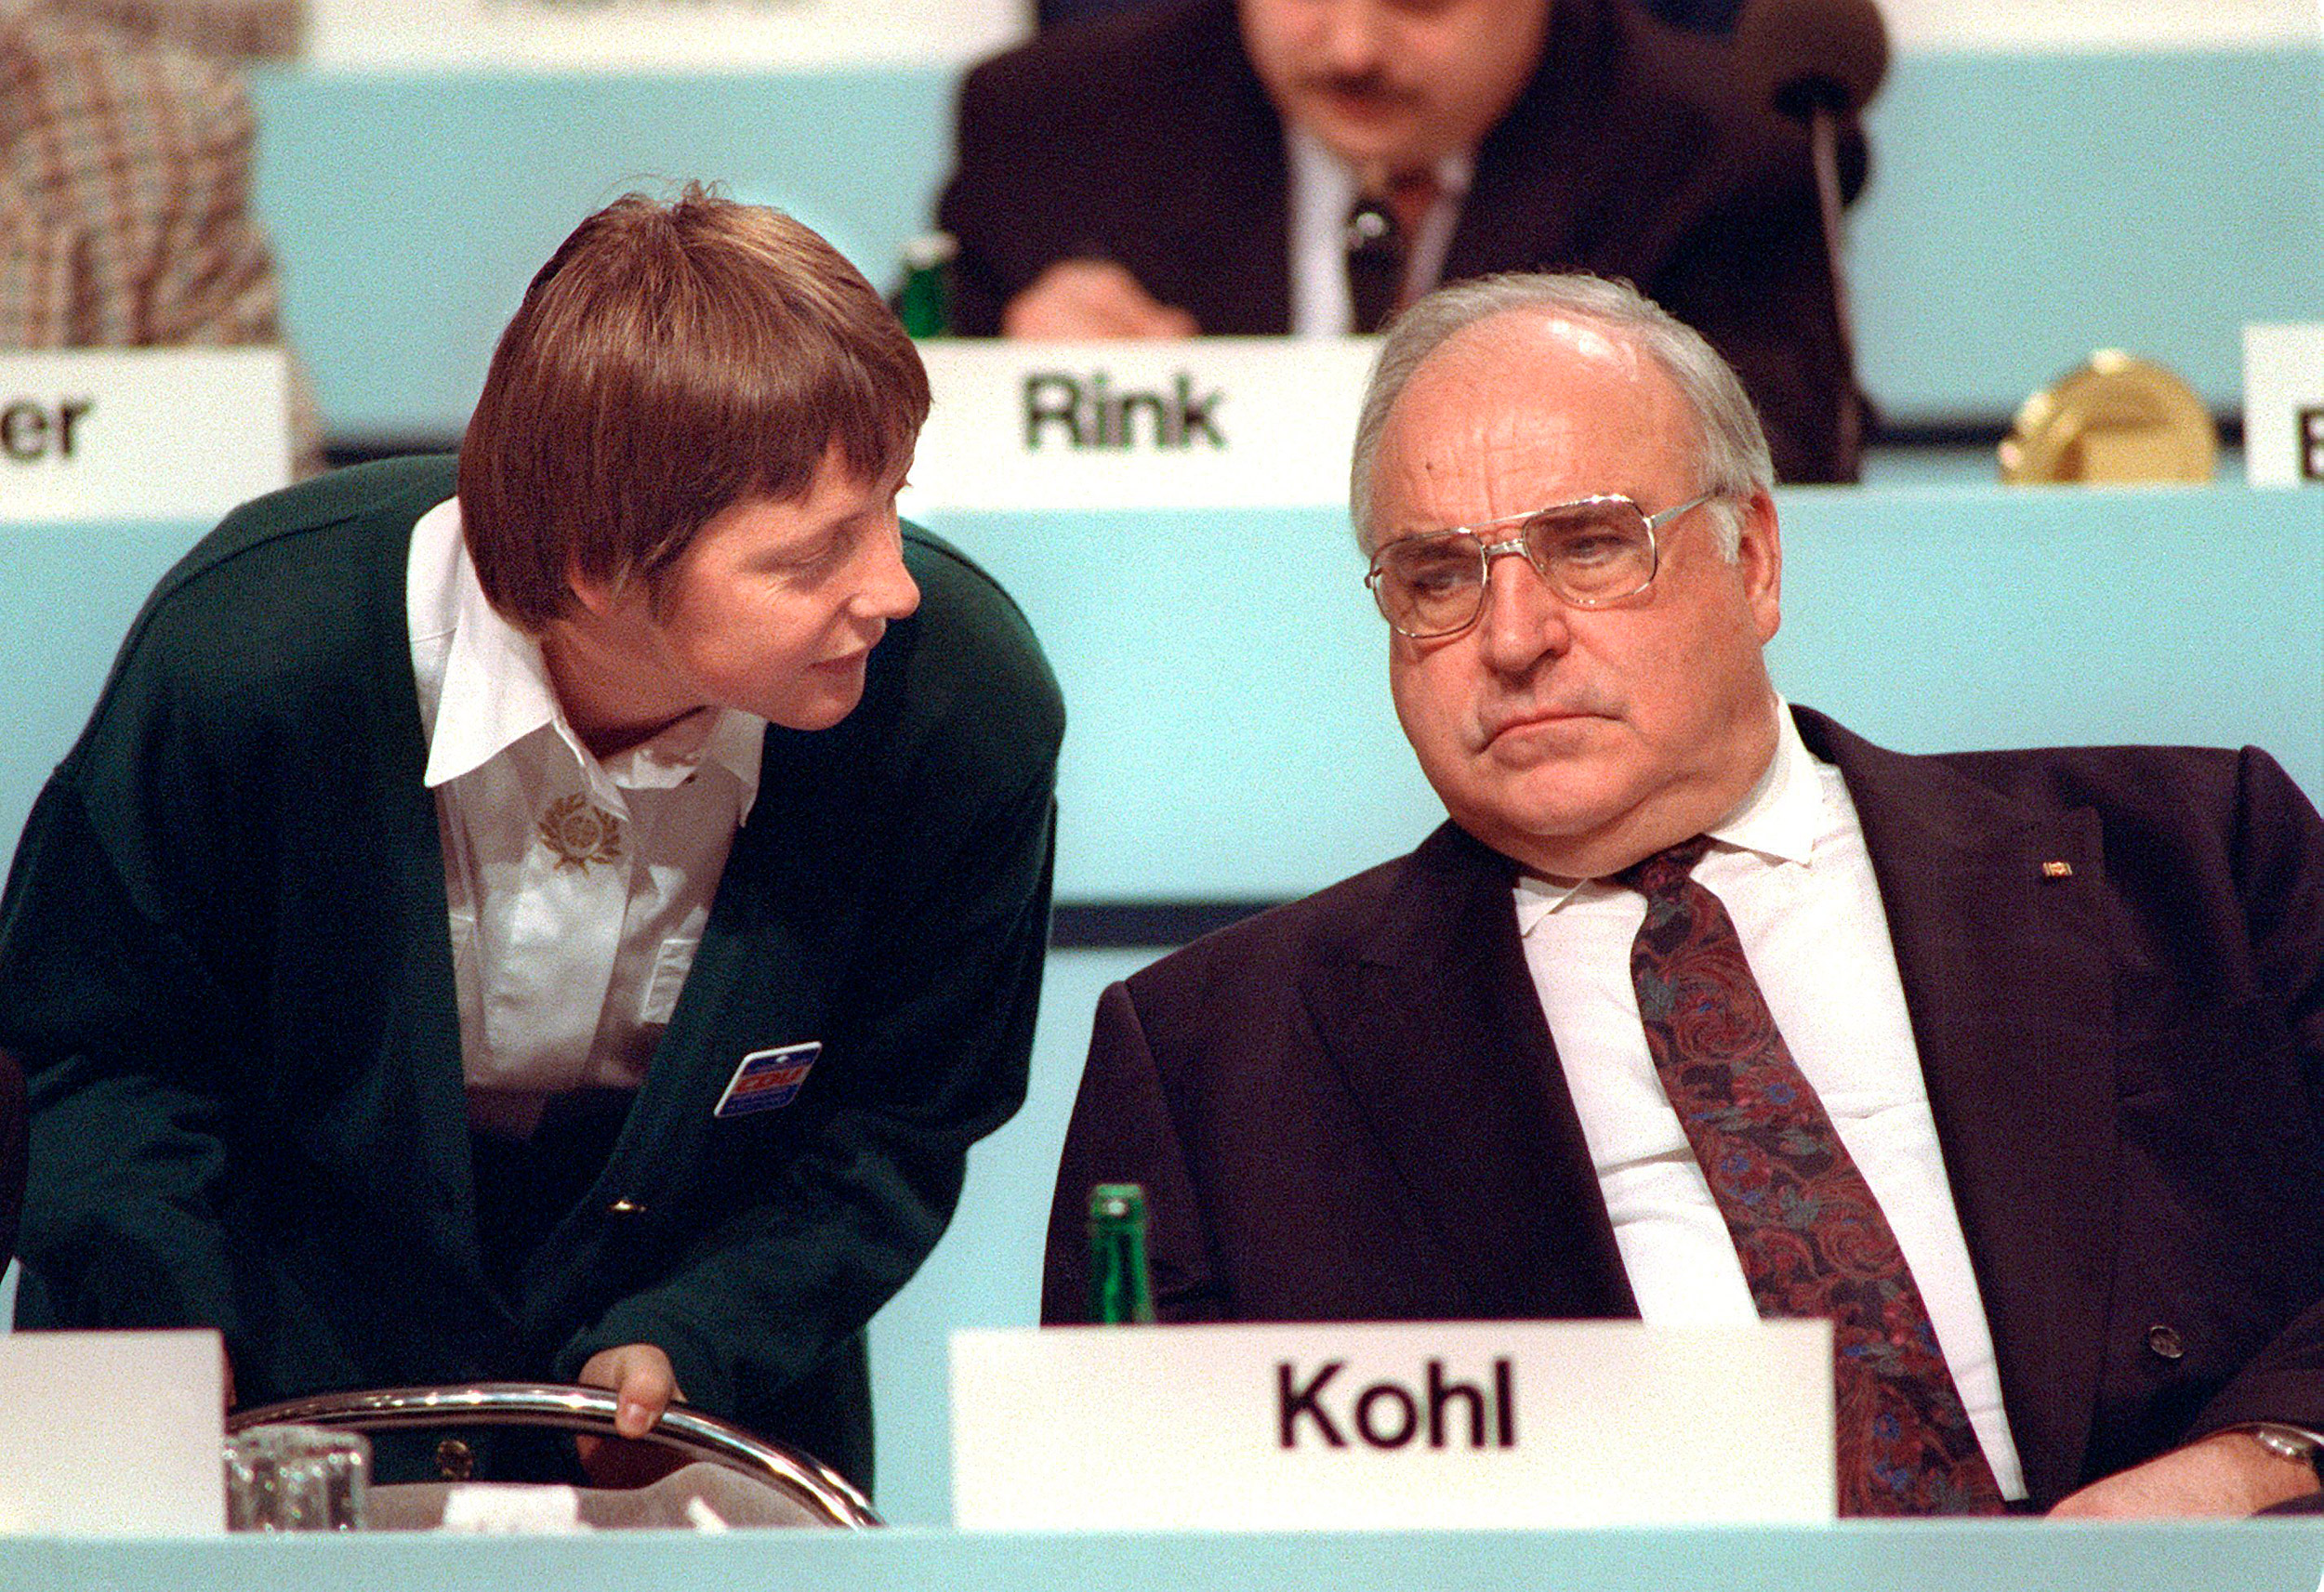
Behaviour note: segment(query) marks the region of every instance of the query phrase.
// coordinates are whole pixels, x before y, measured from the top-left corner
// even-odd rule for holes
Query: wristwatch
[[[2324,1487],[2324,1436],[2305,1428],[2277,1422],[2257,1422],[2228,1428],[2247,1434],[2271,1454],[2280,1458],[2306,1465]]]

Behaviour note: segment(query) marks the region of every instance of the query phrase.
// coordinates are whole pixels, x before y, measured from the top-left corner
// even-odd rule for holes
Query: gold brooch
[[[622,856],[621,821],[576,794],[560,799],[550,805],[537,825],[541,839],[557,857],[556,869],[573,867],[584,870],[592,862],[612,863]]]

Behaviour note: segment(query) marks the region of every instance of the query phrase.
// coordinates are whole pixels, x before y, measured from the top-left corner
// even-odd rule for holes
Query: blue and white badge
[[[713,1112],[715,1117],[725,1118],[787,1106],[795,1099],[824,1046],[818,1041],[811,1041],[751,1052],[744,1057]]]

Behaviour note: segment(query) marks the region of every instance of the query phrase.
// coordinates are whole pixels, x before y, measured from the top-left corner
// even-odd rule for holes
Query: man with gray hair
[[[2265,754],[2133,747],[1901,757],[1776,695],[1761,653],[1780,622],[1781,546],[1763,435],[1732,373],[1698,336],[1628,289],[1583,277],[1499,277],[1432,295],[1392,329],[1361,418],[1352,492],[1400,723],[1452,820],[1410,855],[1201,941],[1105,993],[1063,1160],[1050,1239],[1044,1316],[1076,1320],[1086,1297],[1081,1216],[1093,1182],[1146,1186],[1157,1309],[1167,1320],[1643,1319],[1663,1324],[1818,1315],[1834,1328],[1842,1513],[2241,1514],[2317,1497],[2324,1354],[2324,820]]]

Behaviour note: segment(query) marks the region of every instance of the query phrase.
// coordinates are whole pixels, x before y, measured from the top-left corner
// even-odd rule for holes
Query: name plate
[[[2324,324],[2251,325],[2244,328],[2245,454],[2248,482],[2254,486],[2293,486],[2324,482]]]
[[[1829,1323],[1802,1320],[1723,1327],[1649,1328],[1633,1322],[1099,1328],[961,1332],[952,1338],[955,1522],[959,1529],[1375,1530],[1830,1520],[1836,1500]]]
[[[71,350],[0,354],[0,521],[211,520],[252,497],[289,483],[288,362],[279,349]]]
[[[941,339],[921,345],[934,396],[931,417],[920,437],[905,508],[1035,509],[1345,506],[1354,426],[1378,339],[1202,338],[1169,342],[1043,343]]]
[[[224,1532],[222,1354],[218,1332],[204,1330],[0,1333],[0,1536],[14,1533],[86,1536],[217,1534]]]
[[[601,70],[627,73],[669,69],[727,72],[763,68],[812,69],[923,64],[969,64],[1023,39],[1032,7],[1019,0],[308,0],[307,54],[323,68]]]

